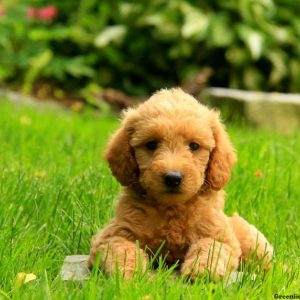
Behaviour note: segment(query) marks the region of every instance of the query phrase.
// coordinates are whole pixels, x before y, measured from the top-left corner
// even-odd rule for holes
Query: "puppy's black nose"
[[[164,174],[164,181],[165,185],[172,188],[176,188],[177,187],[181,184],[183,177],[181,173],[177,171],[171,171]]]

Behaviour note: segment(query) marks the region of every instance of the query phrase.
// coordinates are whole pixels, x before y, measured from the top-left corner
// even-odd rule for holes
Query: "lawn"
[[[102,275],[93,274],[90,280],[82,283],[62,282],[57,276],[65,256],[72,254],[88,254],[90,237],[113,216],[114,199],[120,189],[117,183],[112,177],[102,158],[102,153],[108,136],[117,126],[117,119],[107,116],[100,116],[91,112],[81,114],[47,106],[43,108],[25,107],[18,107],[4,100],[0,100],[0,289],[0,299],[148,299],[255,299],[259,298],[273,299],[274,294],[300,294],[299,258],[300,238],[300,155],[300,132],[288,137],[235,124],[228,126],[231,137],[238,151],[239,160],[230,183],[226,188],[227,193],[226,212],[230,214],[237,211],[248,220],[262,230],[275,247],[276,255],[274,266],[264,279],[261,275],[253,282],[247,275],[240,283],[224,288],[222,282],[214,283],[201,279],[192,284],[173,274],[161,265],[157,271],[125,281],[117,275],[112,278],[108,278]],[[21,286],[16,285],[17,272],[35,273],[38,279]]]

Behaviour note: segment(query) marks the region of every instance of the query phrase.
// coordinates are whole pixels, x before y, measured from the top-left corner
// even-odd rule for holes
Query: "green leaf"
[[[295,92],[299,91],[300,81],[300,64],[299,60],[295,59],[292,59],[289,63],[289,67],[291,79],[292,79],[289,87],[291,91]]]
[[[207,32],[209,24],[209,14],[203,12],[199,9],[196,7],[191,6],[191,5],[186,2],[183,2],[181,6],[181,10],[184,16],[184,23],[181,30],[182,36],[187,39],[189,39],[200,40],[204,38]]]
[[[95,46],[99,48],[105,47],[106,46],[112,43],[115,43],[120,44],[123,40],[127,34],[127,30],[126,26],[122,25],[115,25],[107,27],[97,35],[94,41]]]
[[[31,91],[33,83],[37,78],[41,71],[51,60],[53,56],[53,52],[47,49],[43,52],[38,55],[38,56],[31,58],[30,63],[31,66],[27,72],[25,76],[24,84],[23,87],[23,91],[24,93],[28,93]]]
[[[176,13],[170,9],[171,10],[164,10],[160,12],[156,11],[147,15],[143,15],[138,19],[137,24],[140,27],[154,27],[153,35],[156,39],[163,40],[174,41],[180,37],[180,26],[176,17]]]
[[[269,81],[271,85],[275,85],[275,84],[279,83],[279,81],[287,75],[288,70],[287,57],[284,51],[280,50],[273,50],[268,53],[268,57],[271,62],[272,62],[273,66],[270,76]]]
[[[68,39],[80,44],[87,44],[91,43],[92,39],[92,35],[85,31],[85,30],[78,26],[74,26],[66,27],[59,26],[50,29],[46,27],[39,27],[31,29],[28,34],[29,38],[33,41],[48,41],[52,40],[59,41],[68,40]]]
[[[241,25],[238,27],[238,31],[241,38],[245,43],[247,47],[250,51],[251,55],[254,60],[258,60],[261,57],[263,50],[265,40],[264,36],[261,32],[257,31],[246,25]]]
[[[248,64],[251,59],[251,57],[249,53],[246,49],[239,47],[233,46],[233,47],[227,50],[225,54],[226,59],[232,64],[235,65],[240,66]]]
[[[69,74],[76,78],[85,77],[92,78],[96,73],[94,69],[90,67],[86,60],[86,57],[80,56],[69,58],[61,56],[55,56],[51,61],[44,70],[43,74],[47,77],[55,77],[60,79],[58,80],[63,80],[66,78],[66,74]]]
[[[95,70],[85,64],[84,57],[75,57],[67,64],[66,65],[66,69],[65,67],[66,72],[73,76],[77,78],[84,76],[85,77],[93,77],[95,73]]]
[[[209,30],[209,35],[208,44],[212,46],[220,47],[224,47],[228,46],[233,42],[234,38],[234,31],[230,27],[229,22],[227,17],[223,16],[216,15],[211,18],[211,20]]]
[[[259,90],[264,79],[262,72],[262,71],[257,68],[251,66],[246,68],[245,69],[243,73],[243,81],[244,85],[247,89],[254,90]]]

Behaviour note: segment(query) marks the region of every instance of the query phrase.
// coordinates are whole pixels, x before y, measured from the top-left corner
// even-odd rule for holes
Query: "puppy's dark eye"
[[[192,151],[196,151],[200,149],[200,145],[197,143],[193,142],[192,141],[189,145],[190,150]]]
[[[156,141],[150,141],[145,144],[145,145],[147,149],[152,151],[156,150],[158,146],[158,142]]]

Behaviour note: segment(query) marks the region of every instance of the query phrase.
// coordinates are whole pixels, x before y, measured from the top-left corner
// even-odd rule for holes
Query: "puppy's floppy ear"
[[[212,128],[213,134],[215,141],[215,148],[212,150],[206,171],[205,190],[210,189],[219,190],[229,182],[231,175],[231,171],[237,159],[234,147],[231,143],[228,135],[223,124],[220,122],[218,113],[214,113],[212,121]]]
[[[112,137],[107,147],[105,154],[105,158],[108,162],[112,173],[120,183],[124,186],[128,186],[138,181],[139,171],[138,166],[135,159],[134,151],[129,143],[129,133],[124,125],[119,129],[118,129]]]

